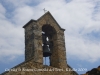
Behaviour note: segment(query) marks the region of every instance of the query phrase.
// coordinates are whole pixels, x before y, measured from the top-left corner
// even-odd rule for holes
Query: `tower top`
[[[26,26],[33,22],[37,22],[42,19],[44,18],[46,21],[50,21],[50,19],[49,18],[45,18],[45,17],[50,16],[52,20],[55,20],[53,21],[57,24],[55,25],[59,25],[58,26],[61,30],[65,31],[66,30],[60,27],[60,26],[54,18],[48,10],[46,13],[36,20],[32,19],[27,23],[23,26],[23,28],[28,27]]]

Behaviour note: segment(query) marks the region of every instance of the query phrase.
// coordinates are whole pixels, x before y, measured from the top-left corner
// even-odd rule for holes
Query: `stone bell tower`
[[[33,58],[34,61],[41,63],[43,63],[43,56],[44,50],[46,48],[47,50],[46,45],[45,48],[44,49],[44,46],[43,47],[44,42],[46,43],[46,42],[48,43],[49,42],[48,46],[49,45],[50,52],[47,52],[47,56],[49,56],[48,53],[51,53],[50,58],[50,66],[57,67],[61,68],[67,66],[66,59],[66,55],[65,42],[64,33],[65,29],[62,29],[50,13],[51,12],[48,12],[46,13],[41,17],[37,20],[32,20],[26,24],[23,28],[25,29],[25,61],[29,60],[29,59]],[[46,36],[49,40],[49,41],[42,41],[46,39],[45,38]]]
[[[74,71],[69,71],[67,70],[66,72],[66,68],[69,69],[73,69],[67,64],[66,55],[65,42],[64,33],[65,29],[61,28],[60,26],[53,17],[50,12],[46,12],[45,14],[38,19],[36,20],[30,20],[27,24],[26,23],[23,27],[25,31],[25,61],[12,68],[13,69],[17,71],[18,72],[12,71],[8,71],[1,74],[2,75],[79,75]],[[47,65],[49,66],[43,64],[43,57],[49,57],[50,65]],[[45,70],[46,68],[46,72]]]

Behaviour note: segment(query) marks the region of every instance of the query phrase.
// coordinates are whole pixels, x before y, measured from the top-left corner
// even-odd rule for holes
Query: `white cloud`
[[[24,41],[23,36],[24,38],[23,33],[24,29],[23,31],[22,28],[23,27],[17,26],[9,21],[5,16],[6,14],[6,10],[1,4],[0,6],[1,11],[0,9],[0,16],[1,14],[0,19],[0,61],[5,61],[3,60],[11,59],[7,61],[9,61],[14,59],[14,57],[19,56],[24,54],[24,49],[23,51],[24,47],[23,49],[24,45],[23,43]]]
[[[88,61],[93,62],[98,61],[99,58],[100,60],[100,54],[99,56],[100,49],[99,51],[100,43],[96,43],[85,39],[80,37],[69,36],[65,39],[67,39],[66,44],[68,55],[72,56],[71,58],[73,58],[73,56],[77,58],[79,58],[79,59]]]
[[[5,14],[1,14],[7,12],[5,8],[1,5],[0,4],[0,9],[4,10],[2,11],[0,11],[1,13],[0,15],[6,18],[5,19],[1,19],[0,22],[0,41],[2,41],[2,43],[0,43],[1,46],[3,46],[1,52],[0,57],[3,57],[3,52],[5,56],[16,55],[16,56],[19,55],[23,54],[24,42],[24,35],[23,31],[22,26],[32,18],[35,19],[39,18],[42,14],[43,16],[43,8],[51,12],[51,13],[60,25],[61,27],[66,29],[65,33],[66,39],[66,47],[68,55],[70,55],[70,58],[74,56],[79,58],[79,59],[88,61],[93,62],[98,61],[96,60],[100,59],[99,53],[100,53],[99,49],[100,45],[100,40],[98,41],[92,41],[96,39],[90,40],[85,38],[92,38],[88,36],[86,36],[87,33],[91,33],[92,36],[94,36],[92,33],[93,31],[98,32],[100,32],[100,21],[99,15],[100,17],[99,11],[97,13],[96,11],[97,10],[100,10],[98,7],[96,10],[93,8],[95,7],[98,0],[94,1],[90,0],[66,0],[68,1],[62,0],[37,0],[39,1],[24,0],[18,1],[20,0],[8,0],[8,3],[12,3],[12,7],[13,5],[15,8],[12,15],[13,15],[10,20],[12,21],[9,21],[5,16]],[[34,3],[37,3],[36,6]],[[96,12],[95,14],[92,13]],[[28,5],[31,4],[30,6]],[[36,2],[40,2],[38,3]],[[98,33],[97,35],[99,35]],[[33,3],[33,6],[32,4]]]
[[[29,21],[29,20],[33,18],[33,14],[34,14],[32,7],[28,6],[25,6],[15,9],[14,13],[13,11],[14,15],[12,19],[12,20],[16,22],[17,26],[19,24],[20,25],[24,24]]]
[[[0,19],[5,19],[5,16],[4,15],[6,11],[4,7],[3,7],[1,3],[0,4]]]
[[[9,59],[13,57],[11,56],[17,56],[25,54],[24,53],[24,43],[23,45],[24,41],[23,36],[24,38],[23,33],[23,32],[21,28],[18,27],[13,25],[6,21],[2,21],[5,23],[1,23],[0,21],[0,60],[1,62],[3,58],[8,59],[9,57]]]
[[[5,9],[0,2],[0,10],[1,8],[0,13],[4,14],[6,10]]]
[[[11,6],[13,6],[17,8],[18,7],[23,6],[31,2],[33,0],[19,0],[21,1],[17,0],[7,0],[3,2],[11,4]]]

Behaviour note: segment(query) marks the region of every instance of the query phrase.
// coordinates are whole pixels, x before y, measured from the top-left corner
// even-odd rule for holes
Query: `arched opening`
[[[50,58],[52,54],[54,43],[53,42],[54,36],[56,33],[55,29],[51,26],[48,24],[44,25],[43,25],[42,29],[42,33],[43,47],[43,64],[46,65],[51,65],[51,59]]]

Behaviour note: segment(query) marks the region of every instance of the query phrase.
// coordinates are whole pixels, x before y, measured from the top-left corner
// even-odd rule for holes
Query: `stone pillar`
[[[60,68],[66,68],[67,64],[66,58],[66,54],[65,41],[64,32],[65,31],[61,30],[57,33],[57,49],[58,53],[59,65]]]
[[[40,32],[42,32],[40,28],[39,27],[36,22],[32,22],[32,23],[26,26],[25,29],[25,61],[30,60],[28,59],[32,59],[36,62],[43,63],[43,58],[42,45],[42,33]]]
[[[66,68],[67,64],[66,59],[66,54],[65,43],[64,32],[65,31],[61,30],[58,32],[57,33],[54,38],[53,41],[54,44],[52,52],[51,61],[51,66],[57,67],[60,68]]]

